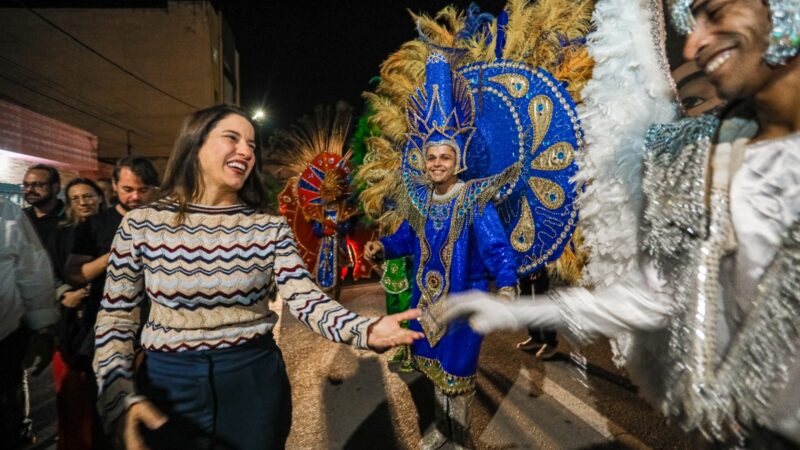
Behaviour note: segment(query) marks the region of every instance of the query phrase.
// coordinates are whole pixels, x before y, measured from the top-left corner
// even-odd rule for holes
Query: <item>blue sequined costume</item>
[[[422,299],[422,291],[426,286],[433,291],[454,293],[473,289],[488,290],[490,275],[498,288],[516,286],[517,280],[513,253],[494,206],[490,201],[482,209],[476,204],[469,205],[469,192],[476,190],[480,183],[459,183],[452,188],[446,200],[434,200],[429,190],[424,226],[417,231],[406,220],[393,235],[381,239],[386,257],[393,258],[405,255],[413,255],[415,281],[412,285],[411,307],[428,306],[429,299]],[[416,367],[424,373],[445,393],[456,394],[471,392],[475,387],[475,376],[482,337],[471,330],[467,323],[463,321],[451,323],[444,334],[433,347],[428,339],[419,340],[412,345],[413,360]],[[411,321],[411,329],[423,331],[419,321]],[[443,300],[434,296],[432,303]]]
[[[488,290],[490,276],[502,294],[515,298],[517,277],[539,269],[547,262],[557,259],[569,240],[577,220],[574,204],[575,188],[570,179],[576,169],[575,154],[582,144],[582,136],[572,102],[563,86],[543,70],[508,61],[469,64],[453,72],[446,55],[433,49],[426,60],[424,84],[412,95],[406,108],[409,130],[401,161],[402,187],[397,195],[397,209],[406,220],[395,234],[381,240],[387,258],[413,254],[415,275],[413,282],[412,306],[420,308],[424,314],[412,326],[424,332],[426,339],[412,347],[414,364],[445,393],[453,395],[473,391],[481,339],[465,323],[457,322],[447,327],[437,321],[447,308],[448,294],[474,289]],[[433,145],[447,145],[455,151],[454,172],[461,181],[446,194],[435,195],[425,171],[427,149]]]
[[[412,345],[412,359],[416,367],[434,381],[435,426],[424,435],[419,447],[426,450],[439,449],[449,440],[458,449],[469,447],[469,405],[474,389],[481,338],[464,322],[441,323],[442,315],[455,300],[447,295],[471,289],[488,290],[492,276],[499,294],[513,298],[517,296],[517,278],[538,271],[549,262],[557,261],[570,243],[578,218],[575,200],[579,188],[573,180],[584,138],[566,80],[582,80],[591,61],[578,40],[561,39],[561,32],[576,36],[568,30],[547,30],[541,35],[556,47],[570,46],[572,50],[539,55],[537,48],[545,39],[530,39],[526,18],[543,13],[515,3],[508,11],[520,14],[511,20],[505,10],[496,19],[471,5],[459,32],[450,36],[437,19],[418,18],[419,40],[404,46],[383,64],[378,92],[370,97],[385,136],[376,138],[368,155],[373,173],[363,179],[367,180],[370,204],[390,191],[392,209],[383,216],[390,224],[398,216],[406,220],[395,234],[381,240],[386,258],[408,253],[414,256],[412,304],[423,312],[412,328],[423,331],[426,338]],[[452,181],[452,177],[437,185],[426,173],[426,161],[439,155],[426,155],[432,146],[448,146],[455,151],[453,171],[461,182],[449,192],[434,196]],[[574,73],[575,61],[582,61],[581,75],[559,79],[538,64],[565,69],[561,75]],[[586,10],[576,14],[580,23],[589,23],[590,15]],[[446,11],[440,14],[456,23],[461,19]],[[514,45],[506,45],[506,32],[512,32]],[[423,54],[425,58],[424,81],[419,78]],[[567,55],[570,63],[554,61]],[[507,59],[504,55],[506,47],[512,49]]]

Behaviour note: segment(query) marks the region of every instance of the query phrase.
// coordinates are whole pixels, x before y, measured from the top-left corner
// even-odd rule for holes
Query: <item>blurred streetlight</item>
[[[255,110],[252,116],[252,120],[253,120],[258,123],[262,123],[266,121],[267,117],[267,112],[263,109],[258,109],[256,110]]]

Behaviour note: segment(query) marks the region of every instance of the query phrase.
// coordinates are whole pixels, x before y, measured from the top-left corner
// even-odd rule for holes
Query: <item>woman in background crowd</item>
[[[86,178],[76,178],[69,182],[64,190],[67,203],[66,220],[59,224],[55,235],[54,262],[56,281],[56,296],[61,308],[61,318],[57,327],[57,351],[54,355],[53,364],[55,387],[57,395],[58,427],[58,450],[92,449],[100,447],[101,430],[95,404],[97,390],[91,365],[91,350],[94,344],[94,321],[84,314],[84,301],[89,291],[89,286],[73,286],[64,281],[63,268],[73,245],[75,226],[98,213],[104,208],[105,203],[102,191],[96,183]]]

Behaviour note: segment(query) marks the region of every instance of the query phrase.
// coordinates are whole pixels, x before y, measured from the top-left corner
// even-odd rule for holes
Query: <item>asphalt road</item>
[[[614,368],[608,343],[602,342],[580,351],[588,359],[588,370],[579,370],[570,350],[562,341],[556,360],[543,362],[515,348],[515,343],[527,337],[524,333],[499,333],[487,336],[482,349],[477,391],[472,406],[471,439],[478,449],[584,449],[639,448],[670,449],[696,448],[693,439],[672,426],[636,395],[624,373]],[[433,422],[432,385],[418,373],[404,374],[387,364],[390,354],[378,355],[331,343],[309,331],[297,321],[287,317],[289,312],[284,308],[278,338],[286,360],[293,389],[293,427],[288,449],[416,449],[422,432]],[[350,286],[343,290],[342,301],[347,307],[362,314],[375,315],[383,313],[383,293],[377,284]]]
[[[626,448],[681,449],[696,448],[695,440],[673,427],[635,394],[635,389],[611,362],[608,343],[602,342],[581,350],[581,355],[586,358],[588,370],[580,369],[574,353],[562,342],[555,360],[544,362],[516,349],[514,344],[526,338],[525,333],[498,333],[487,337],[482,348],[477,391],[471,407],[471,438],[477,449],[609,449]],[[292,385],[293,405],[293,427],[287,446],[289,450],[326,449],[417,449],[422,430],[428,429],[433,420],[432,385],[419,373],[401,373],[387,362],[392,353],[379,355],[326,341],[294,319],[282,304],[274,304],[281,315],[276,337],[284,356]],[[52,378],[49,371],[32,380],[32,412],[39,443],[28,449],[54,449],[56,423]],[[384,313],[384,298],[380,286],[373,283],[344,287],[341,302],[359,314],[376,315]]]

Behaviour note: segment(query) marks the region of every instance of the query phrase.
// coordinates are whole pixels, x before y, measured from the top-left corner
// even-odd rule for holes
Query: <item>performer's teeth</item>
[[[706,65],[705,70],[706,74],[710,74],[716,70],[729,59],[732,55],[732,50],[726,50],[718,55],[714,58]]]

